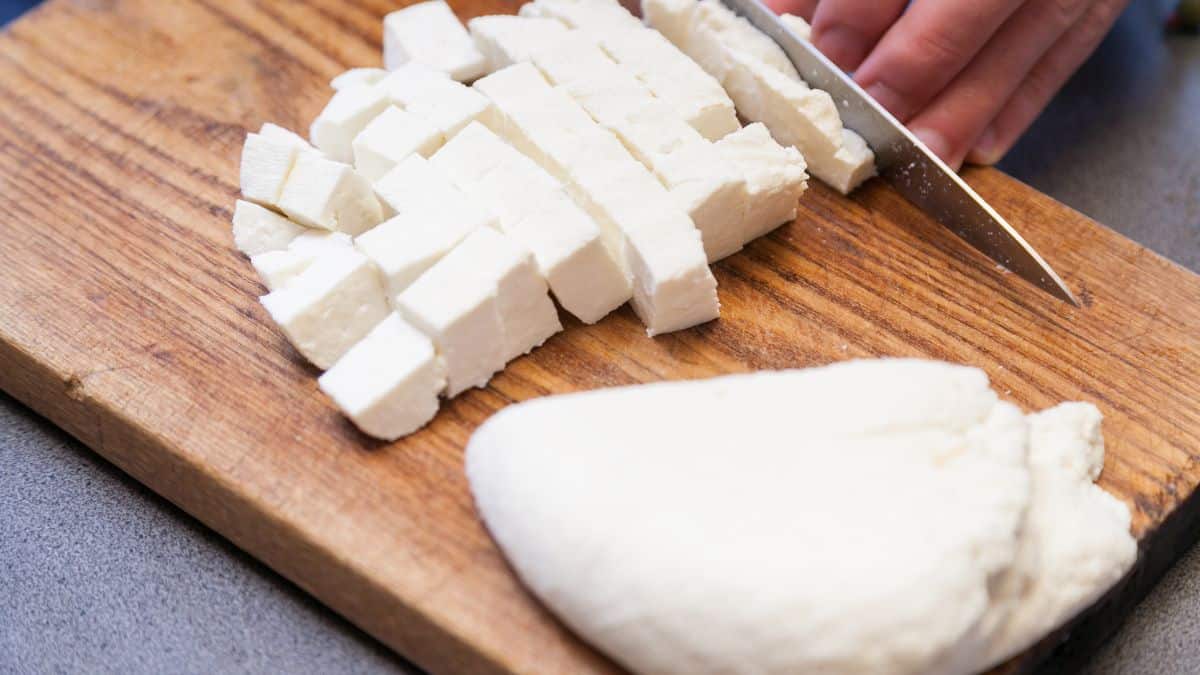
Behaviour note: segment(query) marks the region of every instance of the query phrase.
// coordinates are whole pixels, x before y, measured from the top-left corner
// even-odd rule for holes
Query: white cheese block
[[[477,223],[497,227],[496,214],[475,200],[467,198],[445,171],[419,155],[410,155],[374,184],[376,193],[392,214],[417,214],[431,218],[443,223],[459,221]]]
[[[536,51],[548,44],[555,44],[568,37],[569,31],[564,24],[554,19],[521,17],[508,15],[493,15],[474,18],[467,22],[468,28],[477,46],[487,59],[489,72],[529,60]]]
[[[688,41],[698,0],[642,0],[641,5],[642,16],[646,24],[656,30],[683,52],[695,60]]]
[[[264,296],[260,300],[278,326],[293,345],[304,357],[321,369],[327,369],[386,316],[390,311],[381,281],[374,265],[364,256],[350,248],[334,248],[321,255],[289,284]]]
[[[746,244],[796,217],[797,203],[807,186],[806,164],[800,153],[792,146],[780,146],[761,123],[753,123],[715,143],[716,150],[745,177],[748,193],[743,224],[742,242]]]
[[[364,67],[350,69],[336,76],[330,83],[331,88],[335,90],[340,90],[354,86],[365,85],[373,85],[377,83],[387,76],[388,71],[380,68]]]
[[[812,29],[810,24],[800,16],[784,13],[780,17],[781,22],[795,34],[799,39],[807,41],[811,41],[811,37]]]
[[[270,210],[256,204],[241,200],[237,200],[232,221],[232,231],[235,244],[239,251],[250,257],[266,252],[284,249],[294,239],[307,229]]]
[[[562,330],[555,307],[550,297],[546,280],[540,273],[532,253],[512,238],[490,229],[483,229],[472,235],[469,241],[464,240],[464,246],[478,249],[480,256],[480,272],[494,280],[497,290],[497,307],[504,333],[502,359],[507,362],[526,354],[542,344],[552,335]]]
[[[308,145],[302,140],[298,143],[290,137],[268,129],[265,125],[262,133],[248,133],[242,152],[240,164],[240,184],[242,195],[246,200],[266,206],[273,207],[277,206],[283,187],[302,148]],[[281,129],[272,125],[273,129]]]
[[[699,232],[663,185],[626,151],[612,134],[596,125],[587,113],[558,88],[551,87],[530,64],[517,64],[482,79],[475,85],[493,100],[501,114],[500,134],[539,163],[566,186],[569,194],[600,224],[611,251],[616,246],[623,252],[617,262],[632,275],[635,305],[651,334],[675,330],[717,317],[719,311],[714,280],[708,268]],[[694,278],[709,291],[689,289],[687,301],[680,296],[681,286],[661,283],[661,279]],[[651,244],[671,249],[671,260],[638,248]],[[631,233],[646,228],[646,235],[630,240]],[[639,268],[631,267],[635,256]],[[651,269],[661,263],[663,269]]]
[[[723,161],[713,146],[628,70],[615,62],[600,47],[584,42],[573,42],[535,55],[533,62],[551,82],[566,90],[601,125],[617,136],[633,155],[652,171],[669,191],[676,204],[686,212],[700,231],[709,261],[716,261],[737,251],[741,246],[741,215],[745,207],[745,181]]]
[[[356,235],[378,224],[383,218],[382,208],[375,196],[369,181],[346,164],[311,155],[301,155],[295,162],[282,191],[279,201],[279,208],[292,219],[305,226],[343,232]]]
[[[698,31],[704,33],[705,37],[693,47],[701,51],[708,48],[704,43],[714,38],[737,49],[739,53],[755,58],[790,79],[797,81],[802,81],[796,69],[781,47],[770,38],[755,28],[745,18],[738,16],[731,10],[717,0],[700,0],[696,5],[692,18],[691,30],[694,36]]]
[[[446,255],[465,238],[475,230],[486,227],[495,221],[487,217],[473,218],[464,216],[466,210],[448,208],[445,212],[424,210],[411,211],[395,216],[355,239],[355,246],[378,267],[384,278],[389,298],[394,298]]]
[[[627,68],[651,90],[654,95],[673,108],[680,117],[708,140],[715,141],[740,128],[733,102],[718,82],[656,30],[640,28],[599,33],[598,38],[600,46],[616,61]]]
[[[1094,484],[1103,469],[1104,453],[1100,411],[1088,403],[1066,403],[1031,416],[1029,461],[1032,471],[1032,499],[1021,534],[1016,563],[1001,587],[1009,596],[992,600],[997,622],[988,633],[991,641],[976,668],[981,671],[999,664],[1038,642],[1041,638],[1096,601],[1129,571],[1137,557],[1137,543],[1130,534],[1131,518],[1127,505]]]
[[[293,239],[285,249],[268,251],[251,257],[250,261],[268,291],[278,290],[288,285],[305,270],[323,253],[337,247],[348,248],[352,246],[353,241],[346,233],[312,230],[299,235]]]
[[[642,23],[615,0],[535,0],[522,7],[532,7],[529,11],[537,16],[559,20],[571,28],[582,29],[602,32],[612,30],[640,28]]]
[[[481,272],[489,266],[490,252],[480,245],[487,240],[472,240],[485,230],[479,230],[440,260],[398,297],[397,310],[406,320],[430,337],[446,367],[446,396],[453,397],[470,388],[485,386],[493,374],[504,367],[505,335],[498,304],[496,279]]]
[[[395,70],[376,85],[377,89],[385,94],[391,102],[424,119],[442,131],[446,139],[451,138],[471,122],[476,120],[487,122],[492,112],[488,99],[469,87],[425,66],[418,63],[410,63]]]
[[[360,430],[372,436],[390,441],[415,432],[436,416],[439,405],[438,395],[445,387],[445,368],[430,339],[394,313],[383,320],[318,379],[319,386]]]
[[[427,158],[444,143],[443,133],[424,118],[402,109],[392,106],[375,118],[353,141],[353,147],[356,170],[370,181],[378,180],[411,154],[418,154]]]
[[[311,145],[308,141],[298,134],[286,128],[270,123],[264,123],[260,129],[259,134],[267,139],[283,143],[292,144],[300,153],[320,154],[318,150]]]
[[[702,381],[662,383],[542,398],[508,407],[484,422],[466,447],[466,472],[479,514],[525,585],[572,629],[634,673],[887,673],[894,675],[977,672],[980,639],[976,629],[988,606],[992,583],[1014,562],[1020,525],[1030,495],[1025,418],[1013,405],[998,400],[980,370],[930,362],[883,360],[841,364],[812,370],[729,376]]]
[[[363,83],[338,90],[312,124],[310,130],[310,137],[314,145],[330,158],[347,164],[353,161],[353,140],[370,122],[391,104],[385,92],[375,85]]]
[[[430,159],[431,163],[449,175],[463,192],[497,214],[501,230],[532,252],[553,293],[563,307],[585,323],[594,323],[628,300],[631,294],[630,283],[605,245],[600,226],[570,199],[560,184],[533,161],[510,146],[482,125],[474,123],[449,142]]]
[[[442,72],[459,81],[470,81],[485,73],[486,61],[451,8],[443,0],[432,0],[411,5],[387,15],[384,20],[383,37],[384,64],[389,71],[411,62],[420,63]]]
[[[875,155],[861,136],[852,130],[843,128],[842,132],[843,142],[841,147],[824,166],[822,180],[843,194],[848,194],[868,179],[876,175]]]

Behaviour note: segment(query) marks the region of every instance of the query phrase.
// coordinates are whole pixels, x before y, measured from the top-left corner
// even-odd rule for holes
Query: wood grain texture
[[[1096,402],[1104,412],[1109,454],[1101,484],[1131,505],[1142,552],[1137,572],[1095,611],[1084,637],[1101,639],[1197,533],[1200,444],[1200,279],[995,170],[972,170],[967,178],[1043,252],[1086,303],[1075,309],[1036,291],[961,245],[883,185],[873,181],[850,201],[818,186],[804,199],[799,219],[715,267],[723,308],[721,320],[652,341],[626,307],[594,327],[567,321],[568,329],[479,389],[448,403],[430,428],[393,445],[376,444],[357,433],[316,389],[315,372],[289,348],[256,300],[261,290],[248,263],[233,250],[228,224],[237,191],[237,161],[245,131],[270,120],[303,131],[329,96],[326,81],[345,67],[379,63],[380,17],[396,6],[389,0],[73,0],[52,0],[0,35],[0,386],[413,661],[436,672],[611,672],[613,665],[574,639],[521,589],[474,515],[462,470],[462,448],[472,429],[504,404],[554,392],[767,368],[801,367],[866,356],[926,356],[982,366],[1003,395],[1030,410],[1077,398]],[[515,10],[515,1],[465,0],[453,4],[463,16]],[[1058,635],[1009,666],[1026,668],[1052,647]]]

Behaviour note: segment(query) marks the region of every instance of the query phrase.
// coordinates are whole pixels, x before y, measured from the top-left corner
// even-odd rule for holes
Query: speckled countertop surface
[[[0,672],[243,673],[403,673],[411,667],[312,599],[7,396],[0,394]],[[1200,39],[1161,37],[1164,2],[1142,0],[1124,16],[1115,31],[1003,165],[1004,170],[1193,270],[1200,270]],[[1088,665],[1088,672],[1122,674],[1200,672],[1200,549],[1191,550]],[[30,0],[0,0],[0,23],[20,5]]]

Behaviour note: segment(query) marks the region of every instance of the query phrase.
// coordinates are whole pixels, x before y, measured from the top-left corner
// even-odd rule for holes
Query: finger
[[[778,14],[791,14],[802,17],[807,21],[811,22],[819,0],[766,0],[765,4]]]
[[[813,44],[831,60],[846,71],[856,70],[882,36],[901,14],[907,4],[907,0],[821,0],[813,16]]]
[[[1080,18],[1089,7],[1087,3],[1034,1],[1026,3],[1007,20],[971,62],[928,106],[909,121],[910,128],[950,165],[957,166],[1037,63]]]
[[[1026,79],[976,141],[968,156],[969,162],[981,164],[994,164],[1007,153],[1071,76],[1096,49],[1129,2],[1125,0],[1099,0],[1032,69]]]
[[[885,34],[856,72],[856,81],[903,122],[920,110],[960,72],[1011,14],[1023,4],[1025,0],[916,0]],[[1064,0],[1032,0],[1036,2],[1059,2]]]

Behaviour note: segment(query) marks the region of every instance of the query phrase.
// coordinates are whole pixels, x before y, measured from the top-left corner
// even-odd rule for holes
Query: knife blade
[[[862,136],[875,153],[878,171],[901,195],[966,242],[1004,267],[1052,295],[1078,306],[1076,298],[1059,276],[1031,245],[954,171],[932,152],[901,123],[807,41],[801,39],[759,0],[719,0],[727,7],[779,44],[807,83],[814,88],[826,91],[838,105],[844,125]]]

